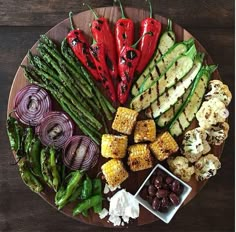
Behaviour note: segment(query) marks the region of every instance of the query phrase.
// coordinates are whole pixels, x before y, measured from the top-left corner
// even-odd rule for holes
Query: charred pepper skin
[[[86,5],[91,10],[95,18],[92,22],[91,25],[91,32],[93,36],[93,37],[97,43],[103,43],[106,49],[106,62],[111,76],[113,80],[116,80],[118,76],[117,60],[116,47],[115,39],[112,32],[107,19],[103,17],[98,17],[98,16],[95,12],[88,4],[83,4]]]
[[[79,60],[93,76],[95,80],[98,80],[99,78],[96,67],[93,61],[93,59],[89,51],[89,45],[86,39],[82,30],[76,29],[74,28],[72,20],[72,12],[69,13],[69,18],[71,26],[71,30],[66,37],[66,39],[70,47],[74,53],[75,55]]]
[[[160,35],[162,27],[162,23],[152,17],[152,7],[150,1],[151,0],[147,0],[150,6],[150,17],[145,19],[141,22],[140,29],[140,33],[139,31],[140,36],[144,35],[145,33],[150,32],[152,33],[152,36],[144,36],[140,41],[138,45],[138,49],[141,53],[140,61],[137,67],[137,74],[141,74],[149,62],[155,51]]]
[[[140,51],[132,47],[128,46],[124,46],[120,54],[118,67],[121,80],[118,84],[117,89],[117,91],[118,99],[121,104],[125,104],[127,100],[129,95],[129,91],[132,85],[133,80],[134,78],[134,74],[137,66],[140,59]]]
[[[42,192],[43,190],[43,186],[40,182],[32,173],[29,167],[26,162],[28,162],[24,158],[20,160],[18,164],[19,168],[19,171],[22,179],[25,184],[33,191],[37,193]]]
[[[105,48],[104,43],[95,43],[90,46],[90,53],[93,58],[93,62],[94,62],[97,68],[97,71],[100,77],[99,81],[100,81],[102,85],[105,89],[107,91],[108,95],[114,103],[115,101],[116,103],[116,94],[115,90],[107,65],[105,57],[106,57],[105,52]]]
[[[115,25],[115,36],[118,58],[123,47],[124,46],[130,46],[133,44],[134,40],[134,22],[130,19],[125,16],[124,12],[123,7],[120,0],[118,0],[120,6],[122,17],[123,18],[118,19]]]

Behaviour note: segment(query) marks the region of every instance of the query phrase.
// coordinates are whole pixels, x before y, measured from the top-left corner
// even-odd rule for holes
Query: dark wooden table
[[[64,19],[68,17],[68,12],[72,10],[76,13],[85,10],[81,1],[37,0],[32,1],[20,0],[0,0],[0,84],[1,88],[0,95],[0,127],[0,143],[1,147],[0,158],[0,232],[61,231],[109,231],[105,228],[98,228],[75,221],[59,213],[26,187],[21,180],[16,167],[9,165],[13,160],[6,134],[5,125],[8,95],[16,71],[27,50],[35,43],[39,36]],[[218,67],[222,78],[234,94],[235,61],[234,56],[234,0],[229,0],[161,0],[153,2],[154,12],[170,18],[193,34],[207,50]],[[234,153],[235,149],[234,110],[234,98],[229,108],[230,112],[229,122],[231,127],[221,160],[222,166],[216,177],[212,178],[198,195],[186,206],[179,211],[169,225],[159,221],[148,225],[126,229],[130,231],[204,231],[234,231],[234,220],[235,216],[234,207],[234,178],[235,158]],[[148,9],[144,0],[127,0],[123,3],[128,6]],[[109,0],[87,1],[94,7],[112,6],[114,1]]]

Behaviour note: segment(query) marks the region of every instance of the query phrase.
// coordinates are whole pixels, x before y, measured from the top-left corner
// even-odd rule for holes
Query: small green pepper
[[[47,148],[43,148],[40,153],[40,157],[41,171],[42,175],[44,180],[51,189],[53,186],[52,175],[50,171],[48,162],[49,156],[48,150]]]
[[[80,183],[81,180],[83,176],[83,172],[82,172],[78,170],[78,171],[71,172],[69,175],[70,175],[70,178],[68,182],[67,187],[66,186],[65,192],[61,198],[58,202],[58,204],[56,205],[60,206],[58,207],[66,205],[68,202],[68,200],[76,189]]]
[[[16,152],[17,159],[18,158],[20,158],[24,156],[24,152],[22,150],[22,143],[23,133],[24,129],[23,128],[15,118],[10,115],[9,114],[7,121],[7,133],[9,138],[11,149]]]
[[[26,133],[26,135],[24,145],[24,151],[27,156],[29,154],[30,146],[32,142],[33,138],[33,129],[31,127],[27,127],[25,131]]]
[[[90,178],[86,175],[86,178],[83,182],[83,186],[81,195],[81,199],[87,199],[91,196],[92,192],[92,186],[93,188],[92,183],[92,182]]]
[[[74,209],[73,212],[73,216],[74,216],[87,210],[93,207],[99,203],[101,200],[102,202],[102,196],[100,195],[95,195],[91,197],[78,204]]]
[[[27,186],[33,191],[37,193],[41,192],[43,189],[43,187],[39,180],[31,173],[30,169],[27,164],[25,159],[21,159],[18,164],[19,167],[19,171],[22,179]]]
[[[60,184],[61,180],[57,167],[56,162],[56,150],[52,148],[49,149],[50,156],[49,161],[52,175],[53,179],[53,184],[52,182],[54,190],[57,191]]]
[[[32,142],[32,148],[31,146],[29,157],[30,155],[30,159],[31,163],[30,161],[32,168],[31,166],[32,171],[34,174],[35,175],[39,177],[43,177],[42,175],[40,161],[41,144],[40,140],[39,139],[35,137]]]
[[[102,195],[102,184],[101,179],[96,178],[92,180],[93,188],[93,193],[91,194],[96,195]],[[93,211],[96,213],[100,213],[102,210],[102,199],[98,204],[93,207]]]

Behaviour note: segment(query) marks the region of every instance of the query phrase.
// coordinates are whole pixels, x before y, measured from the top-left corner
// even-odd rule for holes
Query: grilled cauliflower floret
[[[224,122],[223,123],[219,123],[215,125],[214,125],[209,129],[206,131],[208,135],[207,140],[210,144],[217,145],[218,145],[222,144],[227,137],[228,137],[229,125],[228,123]]]
[[[197,161],[202,155],[207,153],[209,152],[211,148],[207,141],[206,140],[207,136],[206,131],[202,128],[198,127],[185,133],[184,138],[182,143],[183,147],[183,154],[188,160],[189,161],[193,163]]]
[[[220,80],[211,80],[209,84],[209,89],[210,91],[205,95],[205,99],[208,100],[213,99],[211,98],[216,98],[223,102],[226,106],[228,106],[232,98],[232,95],[227,85],[223,84]]]
[[[167,159],[167,162],[171,171],[177,176],[182,179],[182,180],[187,182],[190,181],[191,177],[194,173],[194,166],[189,166],[189,162],[188,162],[187,158],[186,158],[182,156],[178,156],[174,158],[172,156]]]
[[[221,167],[221,164],[218,158],[212,154],[208,154],[208,155],[201,157],[195,164],[195,174],[196,180],[201,181],[208,179],[213,176],[216,175],[217,170]]]
[[[203,102],[202,106],[201,107],[197,113],[196,116],[197,119],[200,127],[207,129],[216,124],[220,122],[224,122],[229,115],[229,111],[226,108],[224,103],[222,102],[217,98],[213,98],[208,101]]]

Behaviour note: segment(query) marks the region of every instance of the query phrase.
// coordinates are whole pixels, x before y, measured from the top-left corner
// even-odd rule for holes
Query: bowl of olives
[[[192,188],[161,165],[157,164],[143,183],[136,193],[135,197],[143,207],[144,207],[166,223],[169,223],[177,211],[190,193]]]

